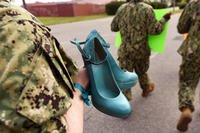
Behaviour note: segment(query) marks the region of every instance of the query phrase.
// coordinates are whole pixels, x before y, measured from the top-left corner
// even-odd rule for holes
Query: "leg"
[[[118,60],[119,62],[119,66],[123,69],[125,69],[129,71],[130,72],[134,71],[133,70],[133,62],[135,62],[131,60],[128,58],[129,57],[124,54],[126,53],[120,52],[122,53],[118,52],[119,56]],[[123,93],[129,101],[132,100],[132,94],[131,89],[125,89],[124,88]]]
[[[179,98],[179,109],[182,113],[179,120],[177,125],[177,129],[181,131],[187,131],[188,127],[188,125],[192,120],[192,113],[194,110],[194,106],[195,90],[198,83],[200,74],[199,71],[199,65],[196,61],[188,60],[184,60],[184,58],[180,67],[179,76],[179,93],[178,91]]]
[[[148,88],[149,78],[147,72],[149,68],[149,59],[144,59],[140,60],[137,60],[134,69],[135,67],[135,71],[138,76],[141,89],[144,90],[146,90]]]
[[[131,89],[125,89],[124,88],[123,93],[130,102],[132,99],[132,94]],[[125,69],[130,72],[134,71],[133,70],[133,69],[130,65],[126,67],[119,66],[124,69]]]
[[[147,72],[149,68],[149,57],[148,57],[146,58],[145,58],[141,60],[137,60],[134,67],[135,69],[136,74],[138,75],[140,86],[143,91],[142,95],[143,97],[147,97],[149,93],[153,91],[154,89],[154,84],[150,82],[150,80],[148,76]]]
[[[193,110],[194,112],[194,107],[193,102],[194,104],[195,90],[199,80],[200,75],[199,70],[200,70],[197,63],[191,61],[183,60],[183,61],[180,67],[179,76],[179,93],[178,91],[179,99],[179,110],[182,111],[183,111],[184,108],[190,108],[192,112]]]

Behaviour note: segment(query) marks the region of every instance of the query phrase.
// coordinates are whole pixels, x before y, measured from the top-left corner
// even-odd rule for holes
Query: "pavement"
[[[179,117],[180,113],[178,109],[178,76],[179,66],[181,63],[181,58],[176,52],[181,43],[183,39],[183,35],[178,34],[176,28],[177,23],[180,15],[174,15],[170,21],[166,40],[165,49],[164,54],[152,53],[150,64],[150,68],[148,72],[151,79],[155,82],[156,88],[154,92],[150,96],[146,98],[141,97],[141,90],[138,84],[132,88],[133,98],[130,102],[132,107],[132,112],[128,118],[124,119],[117,118],[106,115],[102,113],[93,107],[89,107],[85,106],[84,123],[84,133],[181,133],[176,130],[176,124]],[[81,40],[85,40],[89,32],[93,29],[97,29],[106,41],[111,44],[110,51],[115,59],[117,54],[117,49],[114,45],[115,39],[116,34],[110,31],[110,25],[112,17],[101,19],[64,24],[59,25],[51,26],[52,32],[63,46],[68,55],[72,57],[73,59],[79,67],[83,66],[82,58],[78,50],[74,45],[70,44],[69,40],[75,37]],[[190,125],[187,133],[200,133],[200,120],[199,87],[198,85],[196,92],[196,98],[195,105],[196,109],[193,115],[193,120]]]

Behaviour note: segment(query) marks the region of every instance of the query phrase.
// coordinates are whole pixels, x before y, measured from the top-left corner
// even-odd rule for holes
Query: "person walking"
[[[115,32],[116,32],[120,31],[122,38],[122,43],[118,51],[118,59],[120,67],[127,70],[131,72],[134,70],[138,76],[140,85],[143,91],[142,94],[143,97],[147,97],[154,89],[154,84],[150,79],[147,73],[148,69],[149,69],[150,57],[151,53],[150,48],[148,45],[148,35],[151,34],[159,34],[162,32],[167,21],[170,19],[171,13],[166,13],[160,21],[157,21],[152,7],[141,0],[130,0],[129,2],[122,5],[118,10],[115,16],[112,21],[111,26],[111,30]],[[130,101],[132,97],[131,89],[128,89],[123,92]]]
[[[181,115],[179,120],[177,124],[177,129],[181,131],[187,131],[189,123],[192,121],[192,112],[194,111],[195,107],[194,108],[195,92],[196,88],[199,81],[200,73],[200,20],[200,0],[194,0],[190,2],[189,2],[184,9],[179,19],[179,21],[177,27],[179,33],[182,34],[188,33],[187,37],[183,42],[179,49],[178,48],[178,52],[182,57],[182,64],[180,65],[179,76],[179,90],[178,94],[179,98],[179,110],[181,111]]]

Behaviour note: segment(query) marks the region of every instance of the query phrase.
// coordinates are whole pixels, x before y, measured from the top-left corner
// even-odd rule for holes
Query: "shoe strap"
[[[110,44],[108,43],[104,44],[103,43],[103,47],[110,48]]]
[[[99,63],[91,61],[92,58],[91,55],[87,55],[85,51],[81,48],[81,45],[85,44],[88,40],[88,39],[85,41],[81,42],[79,41],[75,38],[69,42],[71,42],[71,43],[76,45],[78,49],[84,58],[85,61],[90,62],[93,64],[101,64],[106,61],[106,57],[104,60],[97,62]],[[108,48],[111,46],[109,45],[107,45],[105,44],[101,46]]]
[[[83,86],[78,83],[75,83],[74,86],[74,88],[78,89],[82,92],[81,97],[87,106],[90,106],[91,104],[91,102],[88,96],[89,96],[89,90],[86,90]]]
[[[80,42],[75,38],[69,42],[71,42],[71,43],[76,45],[78,49],[86,61],[89,61],[91,59],[91,55],[87,55],[83,49],[82,49],[80,45],[85,44],[85,40],[84,42]]]

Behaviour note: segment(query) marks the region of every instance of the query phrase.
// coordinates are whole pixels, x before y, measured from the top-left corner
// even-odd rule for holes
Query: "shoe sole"
[[[178,120],[183,122],[177,125],[177,129],[180,131],[184,131],[183,132],[187,131],[188,127],[188,125],[192,120],[192,118],[190,117],[183,117],[185,118],[180,118],[182,119]]]
[[[123,90],[121,91],[131,89],[133,87],[137,84],[137,81],[130,81],[132,82],[120,83],[117,82],[118,87],[119,85],[120,90]],[[87,90],[91,90],[90,86],[89,88],[88,86]],[[88,94],[91,95],[91,93]]]

